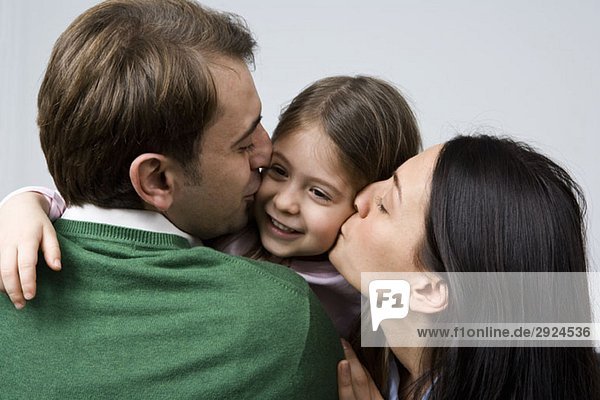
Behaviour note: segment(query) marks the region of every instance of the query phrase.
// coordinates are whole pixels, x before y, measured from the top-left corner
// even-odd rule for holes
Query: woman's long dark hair
[[[524,144],[489,136],[458,137],[446,143],[440,153],[433,173],[428,211],[426,218],[426,234],[419,259],[426,270],[441,272],[586,272],[584,221],[585,204],[581,190],[564,169]],[[429,372],[412,387],[415,399],[431,387],[430,399],[600,399],[600,370],[594,349],[590,347],[486,348],[447,347],[428,349],[430,362],[423,368]],[[585,313],[589,313],[589,304],[581,304]]]

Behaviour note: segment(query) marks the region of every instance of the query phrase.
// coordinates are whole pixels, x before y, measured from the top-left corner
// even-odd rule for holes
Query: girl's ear
[[[155,209],[161,212],[165,212],[172,206],[176,187],[177,177],[179,172],[172,160],[162,154],[144,153],[135,158],[131,164],[129,173],[131,182],[137,194],[150,208]]]
[[[436,275],[428,273],[424,273],[417,279],[411,281],[410,309],[425,314],[431,314],[443,311],[448,306],[448,288],[446,283]]]

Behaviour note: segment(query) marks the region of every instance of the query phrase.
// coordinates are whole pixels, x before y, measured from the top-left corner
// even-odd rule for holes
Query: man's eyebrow
[[[397,173],[398,172],[394,172],[393,177],[394,185],[396,186],[398,193],[398,197],[401,203],[402,200],[401,195],[401,189],[399,179]]]
[[[246,138],[252,134],[260,123],[262,119],[262,115],[259,115],[256,119],[250,126],[235,143],[234,146],[236,146],[240,143],[244,141]]]

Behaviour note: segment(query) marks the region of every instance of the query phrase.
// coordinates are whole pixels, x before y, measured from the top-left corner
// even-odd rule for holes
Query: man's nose
[[[268,167],[270,164],[272,149],[272,145],[271,140],[263,126],[259,125],[257,128],[257,132],[254,134],[254,138],[253,143],[255,147],[250,157],[250,165],[251,169],[255,170],[256,169]]]

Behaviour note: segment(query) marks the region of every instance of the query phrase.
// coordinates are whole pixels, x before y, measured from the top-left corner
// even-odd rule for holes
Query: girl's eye
[[[310,191],[319,199],[327,201],[331,201],[331,200],[330,196],[320,189],[316,188],[312,188]]]
[[[388,212],[386,208],[384,206],[382,202],[382,197],[376,197],[375,199],[376,205],[379,211],[384,214],[388,214]]]

